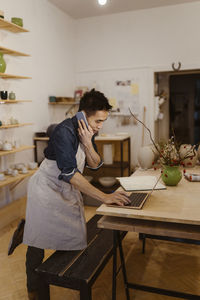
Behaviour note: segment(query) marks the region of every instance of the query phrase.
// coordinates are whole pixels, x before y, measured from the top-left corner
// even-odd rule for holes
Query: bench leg
[[[89,287],[89,285],[85,283],[86,284],[82,284],[80,290],[80,300],[92,300],[91,287],[90,285]]]

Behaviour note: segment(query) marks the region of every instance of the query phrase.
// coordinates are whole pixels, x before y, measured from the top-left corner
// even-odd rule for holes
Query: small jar
[[[9,94],[9,100],[15,100],[16,98],[16,96],[14,92],[12,90]]]
[[[4,19],[4,13],[1,9],[0,12],[0,18]]]

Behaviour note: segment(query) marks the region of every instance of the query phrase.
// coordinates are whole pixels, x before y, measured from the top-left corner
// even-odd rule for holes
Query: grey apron
[[[32,246],[43,249],[66,250],[79,250],[84,248],[87,246],[86,233],[86,229],[82,196],[79,190],[70,184],[58,179],[60,173],[56,161],[44,159],[39,169],[31,178],[28,185],[27,207],[26,212],[26,219],[24,232],[23,243]],[[85,162],[85,153],[83,149],[83,145],[79,144],[78,150],[76,155],[77,167],[82,174]]]

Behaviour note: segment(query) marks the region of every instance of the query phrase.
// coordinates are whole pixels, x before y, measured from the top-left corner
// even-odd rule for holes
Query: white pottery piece
[[[5,142],[3,145],[2,150],[7,151],[13,150],[12,149],[12,144],[8,142]]]
[[[98,179],[101,185],[105,187],[109,187],[114,185],[116,181],[116,178],[112,177],[101,177]]]
[[[5,178],[3,173],[0,173],[0,181],[4,180],[4,178]]]
[[[32,170],[36,168],[38,166],[37,162],[29,162],[28,164],[28,168]]]
[[[182,158],[188,153],[189,155],[193,155],[192,145],[190,144],[182,144],[180,147],[179,151],[180,155],[181,159]],[[190,168],[194,167],[195,166],[197,161],[198,155],[196,150],[194,150],[195,153],[194,157],[185,159],[184,160],[183,162],[185,167]]]
[[[14,169],[12,170],[12,174],[10,174],[14,177],[18,175],[18,170]]]
[[[197,154],[199,162],[200,162],[200,144],[197,151]]]
[[[105,164],[112,164],[113,162],[113,145],[111,144],[104,144],[103,147],[103,160]]]
[[[144,146],[139,149],[138,157],[138,161],[141,168],[143,169],[147,169],[152,168],[152,164],[154,161],[155,157],[154,153],[152,149],[152,145],[148,146]]]
[[[90,176],[85,175],[84,177],[86,177],[84,178],[90,182],[94,179],[92,178],[94,177]]]

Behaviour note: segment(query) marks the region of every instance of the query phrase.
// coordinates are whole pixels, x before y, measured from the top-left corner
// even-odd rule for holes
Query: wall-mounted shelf
[[[33,123],[18,123],[20,124],[8,125],[4,125],[0,126],[0,129],[5,129],[19,127],[30,125],[33,125]]]
[[[17,51],[6,48],[2,46],[0,46],[0,51],[1,53],[15,56],[29,56],[31,55],[27,54]]]
[[[31,79],[31,77],[25,76],[14,75],[2,73],[0,73],[0,77],[4,79]]]
[[[28,30],[11,22],[7,21],[4,19],[0,18],[0,27],[1,29],[9,31],[14,33],[29,32]]]
[[[8,151],[0,150],[0,156],[4,156],[9,154],[13,154],[14,153],[23,151],[31,149],[33,149],[36,147],[33,145],[29,146],[22,146],[18,148],[13,149]]]
[[[37,141],[49,141],[49,137],[34,137],[34,139],[32,140]]]
[[[19,181],[21,181],[25,178],[31,176],[35,173],[37,169],[33,169],[35,170],[29,170],[28,173],[24,174],[19,174],[16,176],[7,175],[7,177],[5,174],[5,179],[1,181],[0,182],[0,188],[4,187],[11,184],[16,183]]]
[[[80,104],[80,102],[49,102],[50,105],[76,105]]]
[[[32,100],[0,100],[0,104],[10,104],[24,102],[32,102]]]

